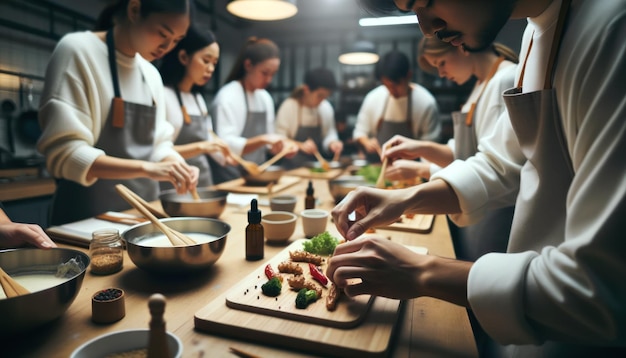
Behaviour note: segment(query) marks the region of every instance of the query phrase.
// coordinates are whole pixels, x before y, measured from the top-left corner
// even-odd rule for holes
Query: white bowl
[[[291,237],[295,230],[296,225],[297,215],[290,212],[282,211],[274,211],[267,214],[263,215],[261,220],[264,230],[265,237],[269,243],[284,243]]]
[[[126,330],[113,332],[99,336],[85,343],[72,352],[70,358],[85,358],[102,357],[113,354],[126,352],[139,349],[147,348],[149,336],[149,330],[145,329],[139,329],[135,330]],[[167,332],[168,347],[170,352],[169,356],[173,358],[179,358],[182,356],[183,346],[179,338],[171,333]]]

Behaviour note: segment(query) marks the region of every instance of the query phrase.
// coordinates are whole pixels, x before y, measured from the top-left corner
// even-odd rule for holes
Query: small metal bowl
[[[15,297],[0,299],[0,335],[10,335],[30,330],[59,318],[73,302],[80,290],[85,275],[86,269],[90,262],[89,256],[81,251],[64,248],[41,249],[31,248],[13,249],[0,251],[0,266],[15,279],[21,275],[44,274],[53,276],[59,269],[59,264],[66,264],[74,258],[79,265],[72,265],[73,270],[68,272],[66,281],[46,289]]]
[[[360,186],[368,186],[373,187],[373,185],[367,181],[361,176],[342,176],[328,181],[329,190],[335,201],[335,203],[339,203],[348,193]]]
[[[167,246],[163,247],[142,245],[141,242],[163,235],[159,229],[149,222],[136,225],[123,232],[122,237],[126,243],[127,252],[131,260],[137,267],[154,273],[165,274],[176,274],[200,271],[206,269],[214,264],[223,253],[226,243],[227,235],[231,229],[230,225],[220,220],[208,218],[192,217],[172,218],[160,219],[164,224],[175,230],[192,236],[196,234],[215,236],[215,238],[208,242],[185,246]]]
[[[249,173],[245,173],[243,176],[246,185],[253,186],[265,186],[271,183],[277,183],[282,176],[285,172],[285,169],[279,166],[271,166],[261,173],[257,175],[253,175]]]
[[[164,211],[169,215],[175,217],[187,216],[199,217],[218,218],[223,212],[226,206],[228,192],[224,191],[202,188],[197,190],[200,200],[195,200],[189,192],[183,195],[178,194],[175,189],[162,191],[159,197]]]

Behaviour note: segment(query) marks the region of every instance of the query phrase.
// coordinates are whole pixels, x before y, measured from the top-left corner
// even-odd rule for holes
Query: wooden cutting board
[[[419,233],[427,233],[431,231],[433,226],[434,220],[434,215],[425,215],[417,214],[410,218],[403,214],[399,222],[396,222],[390,225],[386,226],[376,227],[380,229],[405,231]]]
[[[269,194],[270,186],[249,186],[245,185],[245,181],[243,178],[239,178],[216,185],[214,187],[219,190],[223,190],[236,193],[257,194]],[[273,185],[271,189],[273,194],[274,193],[281,191],[295,184],[301,180],[302,178],[288,175],[283,175],[276,184]]]
[[[310,168],[303,167],[295,169],[289,171],[288,174],[291,175],[305,178],[314,179],[326,179],[328,180],[336,178],[341,175],[344,171],[344,169],[338,168],[334,169],[324,172],[312,172]]]
[[[325,304],[328,288],[322,288],[322,297],[305,309],[299,309],[295,307],[295,299],[298,293],[289,287],[287,280],[293,274],[283,274],[284,279],[281,294],[277,297],[269,297],[264,295],[261,290],[261,285],[268,280],[264,273],[265,265],[270,264],[277,273],[278,271],[278,264],[284,261],[290,261],[289,251],[303,250],[302,244],[307,239],[301,239],[295,241],[278,254],[243,279],[226,293],[226,305],[232,308],[248,311],[260,314],[340,328],[349,328],[358,325],[365,317],[374,298],[368,295],[364,295],[353,298],[342,296],[338,303],[335,311],[327,311]],[[302,269],[306,280],[314,282],[320,287],[323,287],[311,277],[309,268],[307,263],[297,263]],[[325,271],[327,259],[321,266],[323,271]]]

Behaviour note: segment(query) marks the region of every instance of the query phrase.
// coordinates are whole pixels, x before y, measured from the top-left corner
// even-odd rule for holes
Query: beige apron
[[[514,206],[503,208],[489,211],[479,223],[465,227],[458,227],[448,219],[453,238],[453,242],[457,258],[463,260],[474,261],[484,254],[491,252],[506,252],[514,210]],[[494,64],[485,80],[481,91],[476,101],[471,104],[469,112],[465,113],[458,111],[452,113],[454,128],[455,158],[465,160],[478,152],[478,142],[473,121],[476,106],[489,82],[504,59],[504,57],[500,57]]]
[[[315,142],[318,150],[322,150],[322,139],[321,117],[319,113],[319,108],[317,111],[317,125],[311,126],[302,126],[302,105],[299,105],[298,120],[298,128],[294,140],[301,142],[311,139]],[[293,158],[285,158],[281,163],[285,168],[290,169],[301,167],[306,161],[315,161],[317,160],[314,155],[306,154],[299,151]]]
[[[246,90],[242,83],[242,88],[244,92],[244,96],[246,109],[246,121],[241,136],[246,138],[250,138],[267,133],[267,109],[255,112],[250,111],[248,103]],[[227,181],[242,177],[245,172],[242,167],[222,166],[214,160],[210,160],[211,164],[213,177],[213,181],[217,184]],[[261,164],[267,160],[267,150],[265,146],[263,146],[258,149],[242,156],[246,160],[252,161],[258,164]]]
[[[112,101],[111,110],[97,142],[93,147],[101,149],[109,156],[126,159],[150,160],[154,146],[154,137],[156,121],[156,107],[122,101],[117,70],[113,32],[109,30],[106,36],[109,61],[115,95]],[[57,180],[57,188],[53,197],[50,224],[58,225],[95,216],[106,211],[116,211],[125,210],[131,207],[116,192],[115,185],[121,183],[148,201],[157,200],[159,191],[158,182],[147,178],[139,178],[126,180],[106,179],[98,179],[93,185],[86,187],[75,182],[63,179]]]

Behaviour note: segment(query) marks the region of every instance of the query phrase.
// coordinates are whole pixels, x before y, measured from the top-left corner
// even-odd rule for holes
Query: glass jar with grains
[[[123,243],[121,238],[117,229],[109,228],[105,229],[100,229],[93,232],[89,248],[91,263],[91,272],[94,274],[105,275],[114,273],[120,271],[123,266]]]

